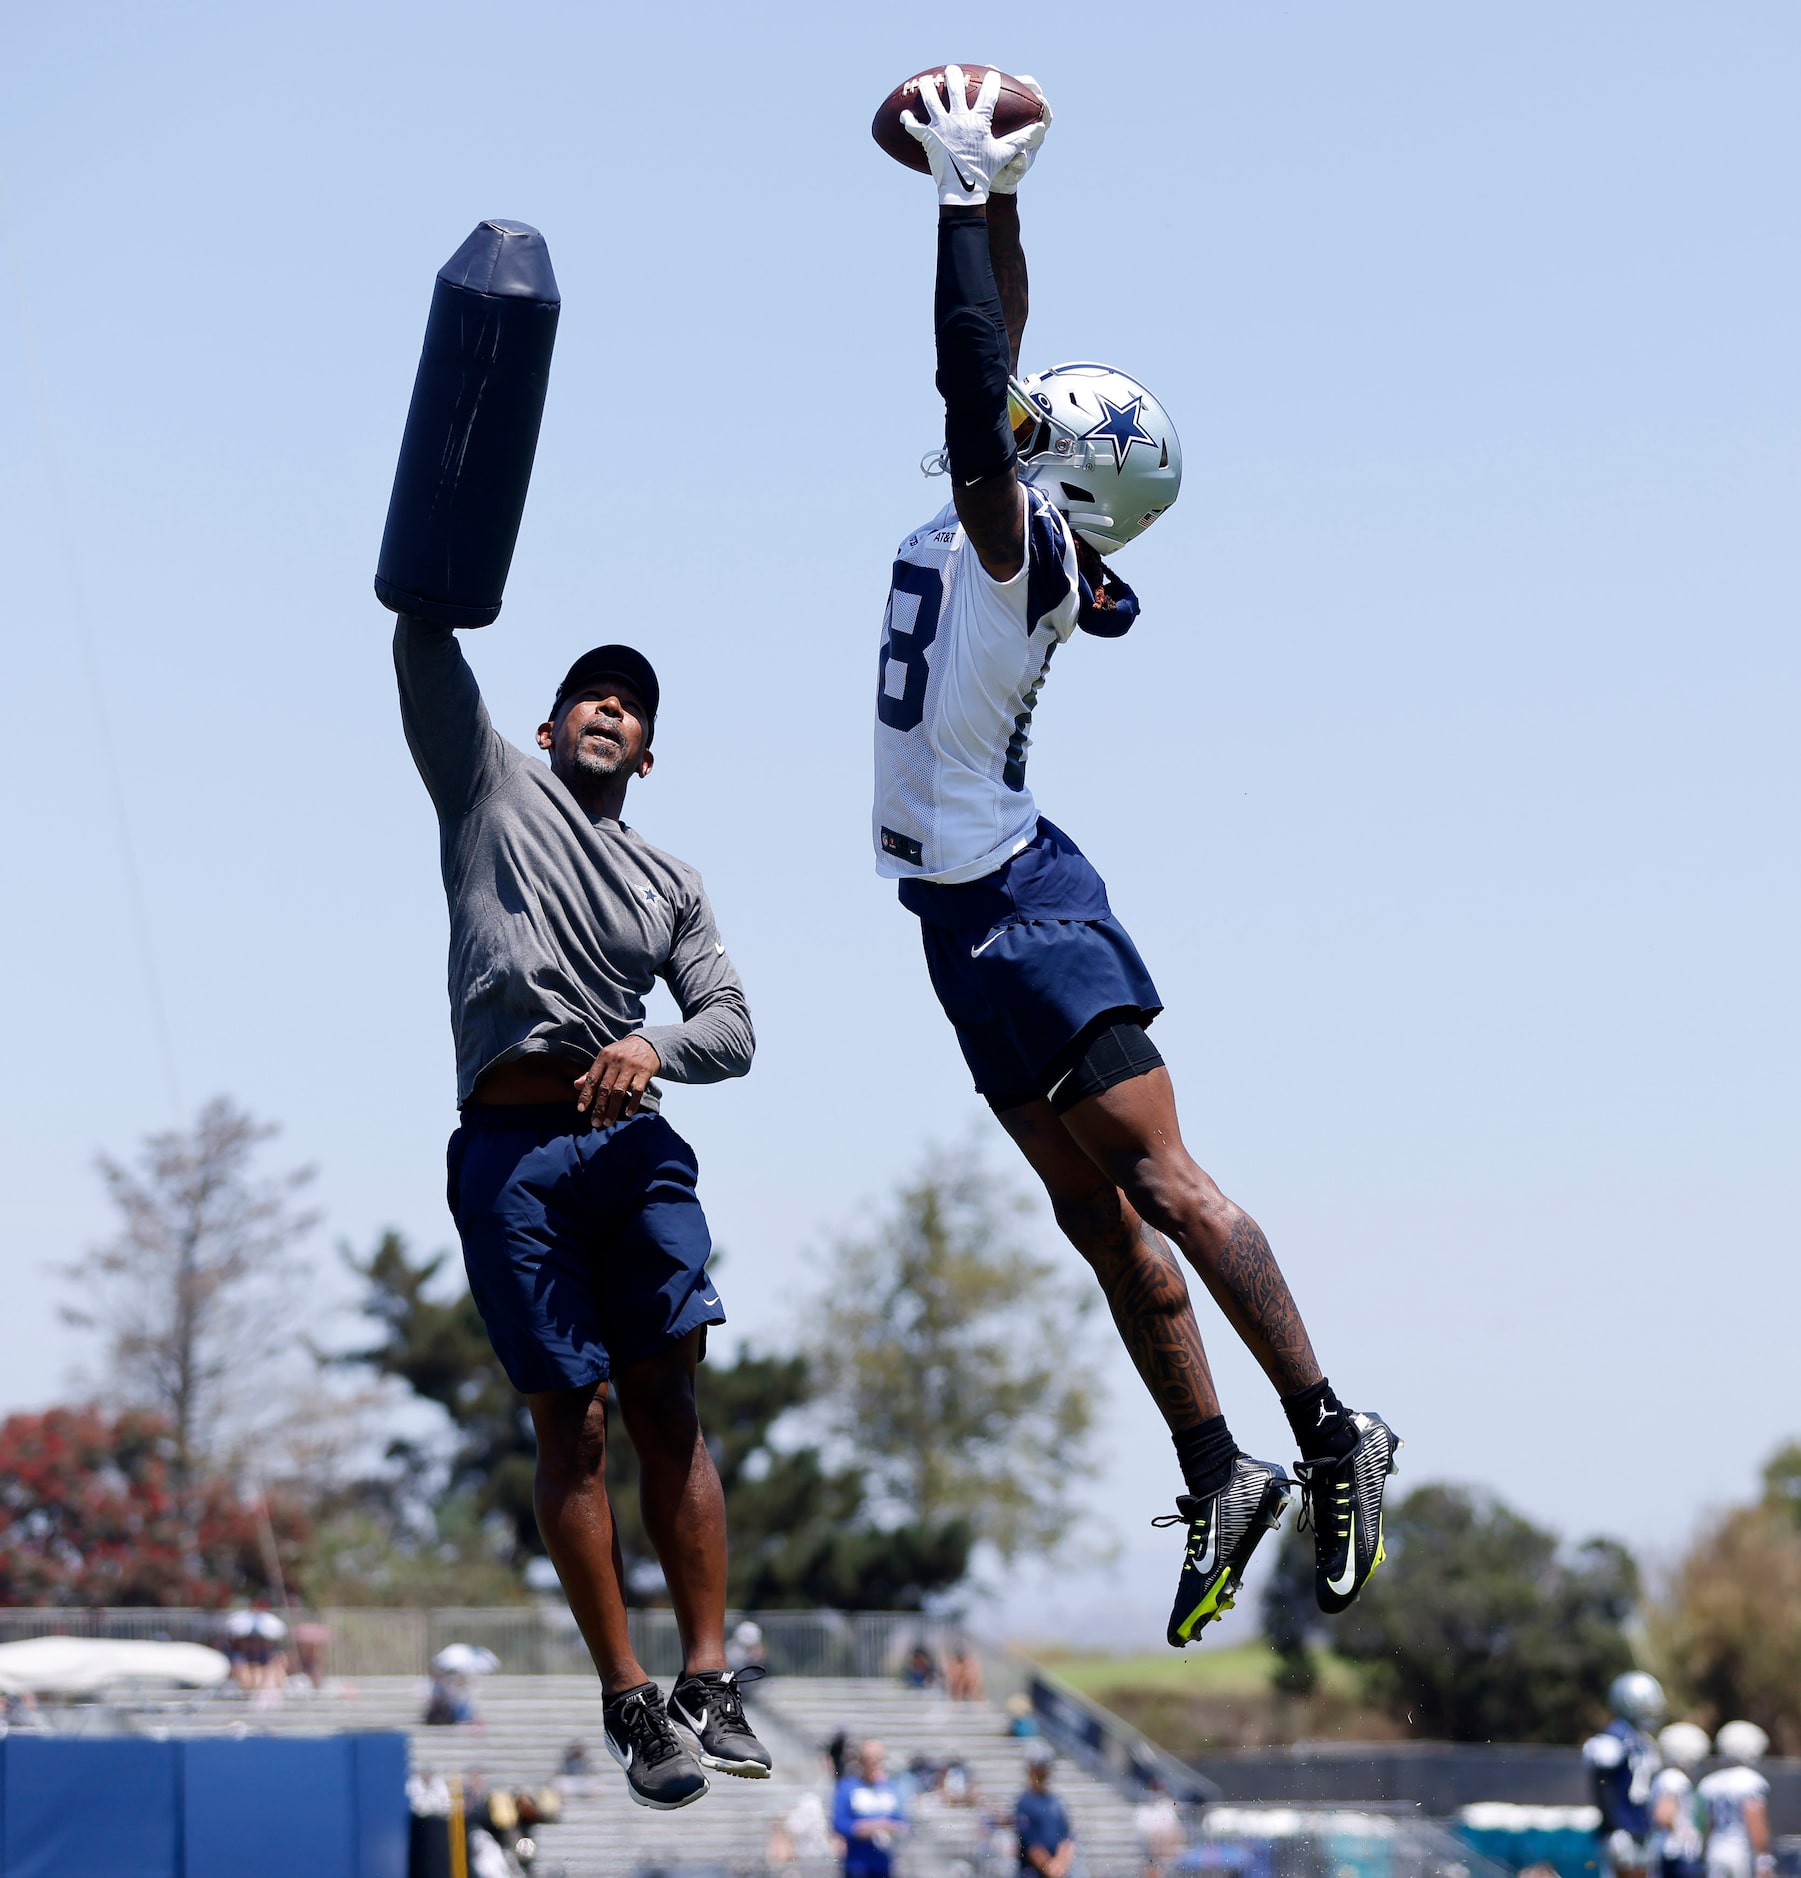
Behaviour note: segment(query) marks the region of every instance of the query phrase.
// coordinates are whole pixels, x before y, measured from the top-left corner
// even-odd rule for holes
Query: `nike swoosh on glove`
[[[1000,74],[991,69],[983,80],[973,106],[967,102],[966,78],[960,67],[949,64],[943,72],[950,103],[940,96],[936,79],[929,77],[922,82],[919,94],[929,121],[923,124],[910,112],[901,113],[902,127],[924,146],[941,206],[977,206],[985,204],[998,176],[1024,154],[1029,159],[1043,139],[1045,127],[1042,121],[997,140],[992,133],[993,112],[1000,85]]]

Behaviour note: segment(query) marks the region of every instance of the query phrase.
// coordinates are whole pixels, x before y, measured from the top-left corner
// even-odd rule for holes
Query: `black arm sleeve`
[[[956,483],[966,485],[1004,472],[1017,458],[1007,409],[1010,345],[991,264],[985,215],[980,209],[944,208],[940,214],[934,315],[938,366],[936,384],[945,402],[948,469]]]

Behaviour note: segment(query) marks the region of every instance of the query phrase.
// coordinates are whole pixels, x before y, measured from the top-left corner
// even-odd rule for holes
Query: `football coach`
[[[508,1378],[526,1398],[538,1440],[535,1516],[603,1682],[608,1742],[640,1803],[668,1808],[701,1797],[707,1785],[630,1645],[619,1551],[604,1483],[608,1381],[641,1464],[643,1517],[667,1579],[686,1658],[670,1702],[711,1768],[757,1777],[770,1760],[747,1726],[724,1651],[726,1535],[721,1487],[699,1425],[693,1382],[709,1326],[724,1322],[692,1149],[662,1116],[656,1080],[705,1083],[745,1074],[755,1047],[750,1014],[696,871],[652,846],[621,819],[629,782],[649,774],[660,686],[648,660],[627,645],[599,646],[571,666],[536,737],[549,762],[535,761],[496,733],[452,631],[402,614],[393,643],[406,738],[437,813],[450,923],[449,983],[461,1122],[448,1147],[448,1192],[472,1292]],[[683,1021],[646,1027],[643,1000],[658,977],[672,990]]]
[[[556,689],[530,756],[495,731],[455,632],[497,617],[530,479],[560,301],[543,236],[524,223],[484,221],[438,274],[375,581],[377,596],[398,615],[393,648],[406,738],[438,817],[450,932],[448,976],[461,1122],[448,1147],[448,1192],[472,1292],[499,1360],[530,1409],[537,1445],[536,1522],[602,1680],[605,1739],[638,1804],[669,1811],[708,1792],[703,1769],[765,1778],[771,1760],[748,1726],[723,1639],[727,1549],[722,1489],[700,1428],[693,1385],[709,1327],[724,1321],[692,1149],[661,1116],[658,1081],[705,1083],[745,1074],[755,1046],[749,1011],[696,871],[652,846],[621,819],[630,782],[650,775],[661,687],[649,660],[630,645],[602,645],[578,657]],[[605,1485],[609,1385],[640,1461],[642,1510],[680,1628],[684,1664],[667,1703],[636,1657],[628,1634],[621,1556]],[[673,993],[682,1021],[647,1027],[643,1000],[660,977]]]

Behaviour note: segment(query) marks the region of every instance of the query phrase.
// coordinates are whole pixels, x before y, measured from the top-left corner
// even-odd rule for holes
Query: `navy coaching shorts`
[[[644,1112],[606,1128],[590,1129],[572,1105],[468,1105],[448,1148],[448,1200],[462,1243],[470,1288],[497,1354],[515,1388],[525,1393],[585,1386],[618,1374],[705,1325],[725,1322],[725,1313],[706,1269],[712,1241],[696,1191],[695,1152],[659,1114]]]
[[[1128,932],[1112,915],[1087,919],[1019,919],[981,928],[954,928],[921,921],[922,940],[934,991],[954,1026],[977,1091],[999,1110],[1043,1097],[1068,1064],[1059,1060],[1093,1019],[1117,1010],[1147,1025],[1162,1008],[1160,996]]]

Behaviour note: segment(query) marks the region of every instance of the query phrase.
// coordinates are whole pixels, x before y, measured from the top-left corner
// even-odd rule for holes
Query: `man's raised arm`
[[[403,613],[397,619],[393,647],[403,726],[410,750],[441,820],[453,820],[486,795],[521,757],[493,728],[473,674],[463,657],[453,630]]]
[[[962,71],[953,64],[944,71],[948,100],[940,99],[935,79],[922,82],[919,94],[930,122],[903,113],[903,124],[926,150],[940,202],[934,318],[938,361],[937,384],[946,406],[946,455],[957,513],[986,571],[997,580],[1010,580],[1024,564],[1024,522],[1006,394],[1027,315],[1026,275],[1013,194],[1043,139],[1050,115],[1002,140],[992,136],[992,115],[1000,77],[990,71],[970,106]]]

